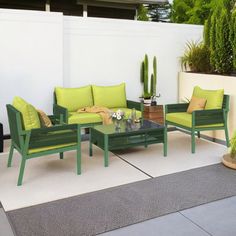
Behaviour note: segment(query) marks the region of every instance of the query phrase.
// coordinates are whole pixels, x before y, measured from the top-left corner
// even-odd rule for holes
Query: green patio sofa
[[[166,129],[170,125],[177,127],[181,129],[189,131],[191,134],[191,149],[192,153],[195,153],[195,135],[197,134],[200,139],[200,131],[225,130],[226,144],[229,148],[230,144],[228,132],[227,120],[229,109],[229,103],[230,95],[224,95],[224,90],[204,90],[197,86],[194,88],[193,95],[194,97],[205,98],[206,100],[206,105],[204,110],[196,110],[192,112],[192,114],[187,113],[189,103],[169,104],[165,106],[165,121]]]
[[[70,124],[79,124],[83,127],[90,127],[102,123],[102,119],[99,114],[91,113],[78,113],[77,110],[81,108],[95,106],[100,106],[108,108],[114,111],[120,109],[125,112],[125,119],[129,118],[133,107],[135,108],[137,117],[142,117],[143,105],[142,103],[128,100],[126,98],[125,82],[121,84],[114,86],[100,86],[90,85],[82,87],[76,88],[63,88],[59,87],[55,88],[54,95],[54,100],[53,111],[54,115],[63,115],[64,122]]]

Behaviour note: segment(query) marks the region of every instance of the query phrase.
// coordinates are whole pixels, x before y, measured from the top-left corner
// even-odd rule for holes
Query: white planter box
[[[236,77],[232,76],[213,75],[205,74],[190,73],[184,72],[180,72],[179,75],[179,95],[178,93],[179,102],[184,102],[182,101],[187,99],[185,98],[191,99],[191,97],[194,86],[199,86],[204,89],[208,89],[212,90],[219,89],[224,89],[226,94],[230,95],[230,108],[228,124],[230,136],[232,135],[234,130],[236,130]],[[204,134],[206,134],[211,137],[223,140],[225,140],[224,131],[215,131],[211,132],[204,132]]]

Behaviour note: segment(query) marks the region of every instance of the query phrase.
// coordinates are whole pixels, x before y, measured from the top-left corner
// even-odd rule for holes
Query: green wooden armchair
[[[227,120],[229,109],[229,95],[224,95],[222,109],[197,110],[190,114],[186,113],[189,103],[175,104],[170,104],[165,106],[165,121],[166,129],[168,125],[172,125],[191,132],[191,143],[192,141],[191,147],[192,153],[195,153],[195,138],[196,132],[200,139],[200,131],[219,130],[225,130],[226,143],[228,147],[230,146],[229,137],[228,133]]]
[[[37,157],[58,153],[60,154],[60,159],[63,159],[63,152],[71,150],[77,150],[77,174],[81,174],[81,141],[80,126],[76,124],[69,125],[67,124],[60,124],[60,117],[50,116],[49,117],[55,125],[52,127],[40,128],[28,130],[23,129],[22,115],[18,110],[11,105],[8,104],[7,107],[8,118],[10,130],[11,140],[11,145],[8,162],[8,167],[10,167],[12,162],[13,152],[15,148],[19,152],[22,157],[17,185],[22,185],[23,176],[25,167],[26,160]]]

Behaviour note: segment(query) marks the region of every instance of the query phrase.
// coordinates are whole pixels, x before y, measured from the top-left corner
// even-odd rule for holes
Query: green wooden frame
[[[61,123],[62,116],[48,116],[52,121],[54,125],[53,127],[48,127],[29,130],[24,130],[22,124],[22,117],[20,112],[11,105],[6,105],[7,109],[11,138],[11,146],[7,166],[11,168],[13,153],[15,148],[20,154],[22,158],[21,162],[19,175],[17,184],[19,187],[22,183],[24,172],[26,160],[33,158],[52,154],[59,153],[60,159],[63,159],[63,154],[65,151],[76,150],[77,152],[76,159],[77,157],[77,174],[81,174],[81,132],[80,125],[76,124],[70,125]],[[45,148],[50,146],[61,145],[65,145],[69,145],[65,147],[56,147],[52,149],[45,151],[40,151],[32,153],[28,152],[32,149],[41,148]]]
[[[68,109],[57,104],[57,101],[56,96],[54,91],[53,98],[54,102],[53,107],[53,114],[57,116],[62,116],[63,118],[63,123],[64,121],[67,125],[68,124],[69,114]],[[143,113],[144,107],[143,103],[129,100],[127,100],[127,108],[131,108],[130,109],[134,108],[142,113],[142,117],[143,117]],[[100,123],[92,123],[80,124],[81,128],[87,128],[92,127],[96,125],[102,124],[102,122],[98,122]]]
[[[191,133],[191,149],[192,153],[195,153],[195,138],[196,132],[199,139],[200,137],[200,131],[217,130],[223,130],[225,131],[226,143],[227,147],[230,147],[230,143],[228,131],[227,118],[228,120],[229,104],[230,96],[228,95],[224,95],[223,103],[222,105],[222,109],[200,110],[194,111],[192,114],[192,127],[188,127],[172,122],[166,120],[166,117],[165,120],[165,124],[166,128],[170,125],[175,126],[188,131]],[[165,118],[168,113],[186,112],[188,107],[189,103],[183,103],[179,104],[170,104],[165,106]],[[221,126],[207,127],[207,125],[213,125],[215,124],[224,124]],[[203,126],[205,127],[200,127]]]
[[[167,154],[167,131],[165,126],[161,126],[157,128],[149,128],[137,130],[133,130],[122,132],[116,132],[108,134],[104,132],[96,127],[94,128],[90,128],[89,152],[90,157],[93,155],[92,145],[95,145],[100,148],[104,151],[104,167],[108,167],[109,163],[109,151],[122,150],[133,147],[139,146],[143,146],[146,148],[152,144],[163,143],[163,154],[166,158]],[[115,125],[110,125],[113,126],[115,131]],[[99,127],[105,126],[104,124]]]

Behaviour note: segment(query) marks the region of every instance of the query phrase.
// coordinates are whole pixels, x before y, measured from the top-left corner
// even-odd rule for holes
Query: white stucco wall
[[[3,10],[1,8],[0,13],[0,112],[0,122],[4,124],[4,133],[8,134],[9,132],[6,109],[6,103],[12,103],[14,96],[20,96],[30,103],[34,104],[35,107],[40,108],[49,113],[52,113],[52,95],[55,85],[63,85],[63,39],[62,35],[63,29],[63,16],[59,13],[51,13],[32,11],[25,11]]]
[[[178,93],[178,73],[180,69],[179,62],[179,58],[183,53],[185,47],[186,41],[195,40],[201,40],[202,36],[202,26],[172,24],[164,23],[142,22],[137,21],[104,19],[98,18],[91,18],[67,17],[64,17],[64,85],[68,87],[74,87],[88,84],[109,85],[125,82],[127,86],[127,97],[131,99],[137,100],[142,93],[142,87],[140,81],[140,66],[145,54],[149,54],[149,68],[152,69],[152,59],[155,55],[158,61],[157,70],[157,92],[162,93],[158,103],[167,103],[177,101]]]
[[[162,104],[177,101],[178,95],[178,84],[179,58],[183,52],[187,40],[200,40],[202,36],[202,26],[171,24],[95,18],[85,18],[65,16],[59,13],[0,9],[0,16],[0,116],[0,120],[4,125],[4,134],[9,133],[5,104],[12,102],[13,96],[21,96],[38,108],[44,109],[48,114],[52,112],[53,92],[54,86],[78,87],[89,84],[104,85],[113,85],[123,82],[127,83],[127,98],[137,100],[143,91],[140,82],[140,66],[145,53],[149,54],[150,66],[152,68],[152,56],[157,56],[158,63],[157,68],[158,77],[157,82],[157,91],[162,95],[158,102]]]

